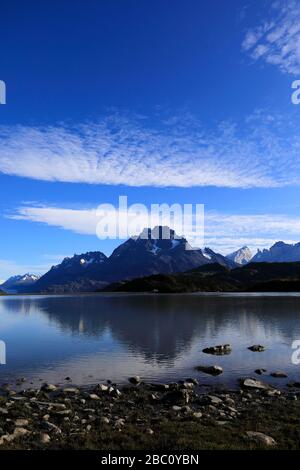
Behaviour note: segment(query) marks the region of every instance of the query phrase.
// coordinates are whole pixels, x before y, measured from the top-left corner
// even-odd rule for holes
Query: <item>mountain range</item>
[[[7,293],[13,293],[26,292],[28,288],[32,287],[37,281],[39,278],[39,276],[32,274],[26,273],[28,274],[13,276],[9,278],[0,286],[2,291],[6,292]]]
[[[171,228],[158,226],[153,229],[145,229],[139,236],[130,238],[115,249],[109,257],[99,251],[85,253],[66,258],[59,264],[53,267],[41,277],[29,274],[11,277],[1,286],[1,290],[8,293],[48,293],[91,292],[101,290],[111,284],[114,286],[121,282],[143,278],[155,275],[171,275],[188,272],[197,268],[208,279],[207,275],[215,275],[219,268],[222,274],[233,271],[242,276],[243,272],[237,271],[236,268],[249,266],[249,262],[254,263],[275,263],[300,261],[300,244],[290,245],[283,242],[276,243],[268,250],[258,251],[254,258],[248,247],[244,247],[226,256],[217,253],[209,248],[199,249],[193,249],[184,237],[178,237]]]
[[[152,229],[146,229],[137,237],[130,238],[115,249],[109,257],[100,252],[91,252],[64,259],[62,263],[53,267],[35,283],[34,288],[35,292],[61,292],[94,291],[110,283],[138,277],[161,273],[169,274],[183,271],[211,263],[218,263],[232,269],[236,264],[224,256],[214,252],[208,248],[203,250],[199,249],[194,250],[184,237],[178,237],[173,230],[166,227],[156,227]]]
[[[178,237],[172,229],[162,226],[151,229],[145,229],[139,236],[130,238],[115,249],[109,257],[100,252],[91,252],[75,255],[71,258],[65,258],[62,262],[52,268],[27,288],[27,292],[46,293],[57,293],[91,291],[103,288],[107,284],[123,280],[160,273],[169,274],[181,272],[207,264],[217,263],[231,269],[236,266],[235,262],[208,248],[202,249],[193,249],[184,237]],[[0,287],[6,290],[7,283]],[[23,285],[21,291],[24,292]]]
[[[258,250],[257,254],[252,258],[252,262],[293,262],[300,261],[300,243],[294,244],[289,244],[282,242],[284,241],[279,241],[273,245],[270,249]]]

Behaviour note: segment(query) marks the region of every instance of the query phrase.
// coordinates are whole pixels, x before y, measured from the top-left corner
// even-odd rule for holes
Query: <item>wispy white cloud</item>
[[[0,276],[6,280],[8,277],[16,275],[22,275],[27,273],[36,274],[42,274],[48,270],[51,266],[50,263],[40,264],[20,264],[12,260],[6,259],[0,259]]]
[[[10,259],[0,259],[0,275],[1,279],[0,281],[0,285],[11,276],[22,275],[28,273],[32,274],[41,275],[48,271],[52,265],[55,265],[61,262],[68,254],[44,254],[41,258],[41,262],[36,264],[32,263],[26,263],[22,264]]]
[[[159,127],[154,128],[149,125],[147,118],[127,118],[114,115],[106,118],[97,123],[89,123],[75,128],[63,125],[54,127],[0,127],[0,173],[48,181],[113,185],[173,187],[211,186],[241,188],[248,187],[273,187],[300,183],[300,123],[262,113],[255,113],[243,122],[237,123],[229,122],[217,124],[213,130],[192,119],[183,116],[161,121]]]
[[[207,212],[205,219],[205,233],[206,243],[223,253],[228,253],[242,246],[247,245],[255,251],[259,248],[269,247],[277,241],[281,240],[290,243],[295,243],[300,241],[300,217],[283,215],[284,214],[223,214],[219,212]]]
[[[268,247],[277,241],[282,240],[290,243],[294,243],[300,241],[300,217],[290,216],[278,214],[226,214],[218,212],[205,211],[205,244],[222,253],[228,253],[244,245],[248,245],[254,251],[258,248]],[[80,210],[50,207],[20,207],[16,212],[9,217],[16,219],[44,223],[51,226],[55,226],[81,234],[92,235],[96,236],[96,227],[99,220],[96,209]],[[193,246],[194,243],[193,227],[186,227],[185,235]],[[148,226],[148,218],[141,221],[144,226]]]
[[[270,16],[268,19],[262,20],[261,24],[247,32],[242,45],[243,50],[248,52],[253,60],[263,60],[268,63],[279,67],[283,72],[291,74],[300,74],[300,5],[298,0],[277,0],[271,3]]]

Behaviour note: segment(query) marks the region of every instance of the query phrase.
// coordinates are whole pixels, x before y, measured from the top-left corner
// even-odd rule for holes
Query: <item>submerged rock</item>
[[[288,377],[287,374],[281,371],[277,371],[270,374],[270,375],[275,378],[286,378]]]
[[[222,373],[223,373],[223,371],[222,367],[216,365],[210,366],[202,366],[200,365],[195,367],[195,369],[201,372],[212,375],[218,375]]]
[[[289,388],[290,387],[300,388],[300,382],[296,381],[297,382],[291,382],[287,384]]]
[[[259,345],[253,345],[247,348],[251,351],[256,352],[262,352],[266,350],[266,347],[263,346],[258,344]]]

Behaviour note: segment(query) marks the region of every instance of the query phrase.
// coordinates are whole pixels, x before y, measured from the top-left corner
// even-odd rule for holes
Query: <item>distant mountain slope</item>
[[[158,275],[135,279],[110,285],[105,288],[106,291],[145,292],[168,292],[172,293],[181,292],[239,292],[244,291],[273,292],[280,291],[285,292],[300,291],[300,262],[298,263],[250,263],[244,266],[230,270],[218,264],[213,264],[201,267],[182,273],[170,275]]]
[[[174,231],[166,227],[156,227],[152,229],[146,229],[137,237],[129,239],[116,248],[108,259],[102,252],[95,252],[77,255],[72,258],[67,258],[59,265],[55,266],[38,281],[34,287],[36,292],[59,292],[94,291],[109,283],[139,277],[155,274],[169,274],[181,272],[207,264],[219,263],[231,269],[237,265],[222,255],[215,253],[208,248],[204,249],[192,249],[184,237],[177,237]]]
[[[238,250],[231,253],[226,256],[226,258],[240,265],[244,265],[248,263],[249,263],[253,256],[251,251],[246,245]]]
[[[252,262],[295,262],[300,261],[300,243],[294,244],[289,244],[279,241],[273,245],[270,249],[258,250],[257,254],[252,258]]]
[[[7,293],[17,293],[26,291],[29,288],[33,287],[34,284],[38,281],[39,277],[39,276],[32,274],[26,273],[28,274],[13,276],[8,279],[2,284],[1,285],[1,290],[2,290]]]
[[[106,255],[101,252],[87,252],[87,253],[65,258],[60,264],[52,267],[46,274],[41,277],[35,285],[34,288],[36,292],[50,291],[59,293],[68,292],[76,292],[82,290],[90,291],[103,286],[104,284],[101,280],[101,275],[103,267],[107,259]]]

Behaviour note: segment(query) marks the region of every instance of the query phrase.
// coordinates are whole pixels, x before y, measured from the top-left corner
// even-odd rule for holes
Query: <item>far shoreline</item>
[[[278,297],[300,297],[300,292],[294,291],[296,292],[259,292],[261,291],[253,292],[242,291],[240,292],[213,291],[207,292],[200,291],[190,292],[166,292],[136,291],[112,291],[90,292],[85,292],[53,293],[4,293],[0,295],[0,298],[11,297],[28,297],[32,296],[49,297],[59,297],[82,296],[123,296],[144,296],[148,295],[153,296],[190,296],[211,297],[215,296],[220,297]]]

